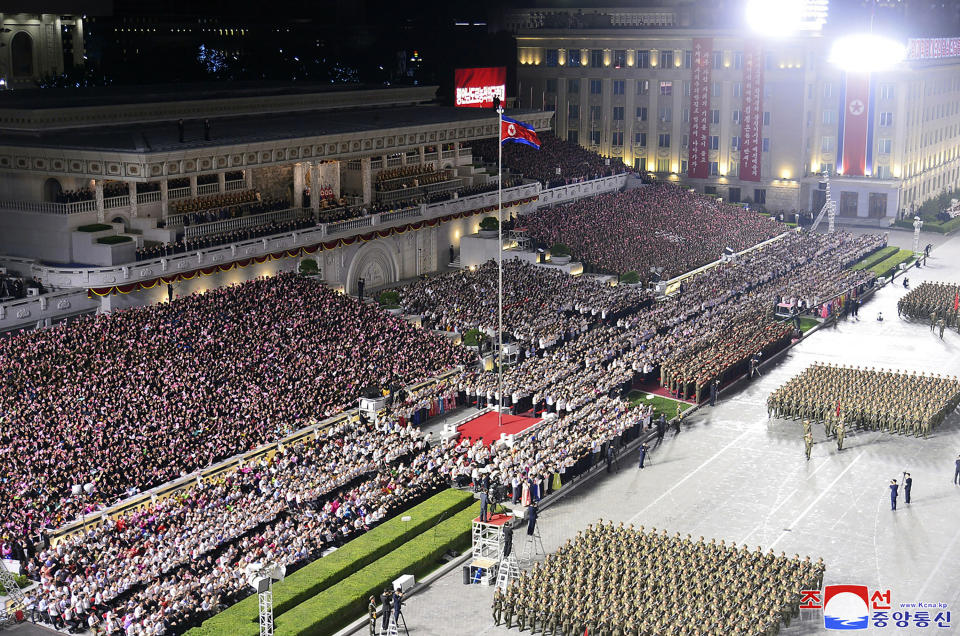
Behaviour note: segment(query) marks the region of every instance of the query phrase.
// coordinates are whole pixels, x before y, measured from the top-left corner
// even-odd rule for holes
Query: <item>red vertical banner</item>
[[[709,176],[709,140],[712,50],[712,38],[694,38],[691,69],[690,126],[688,156],[688,177],[705,178]]]
[[[762,110],[763,88],[763,59],[761,45],[757,42],[747,43],[744,51],[741,117],[741,140],[739,178],[743,181],[760,181],[762,160]]]
[[[843,146],[842,159],[839,172],[846,176],[865,176],[869,120],[870,73],[847,73],[845,78],[844,99],[843,105],[845,109],[841,120],[843,124],[842,139]]]

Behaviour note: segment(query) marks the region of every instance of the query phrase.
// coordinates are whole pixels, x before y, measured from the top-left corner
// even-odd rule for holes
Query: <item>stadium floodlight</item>
[[[803,28],[806,5],[805,0],[748,0],[745,9],[747,22],[751,29],[761,35],[768,37],[785,37],[797,32]]]
[[[851,72],[874,72],[890,69],[905,59],[906,49],[902,43],[888,37],[873,33],[860,33],[841,37],[834,41],[828,60],[831,64]]]

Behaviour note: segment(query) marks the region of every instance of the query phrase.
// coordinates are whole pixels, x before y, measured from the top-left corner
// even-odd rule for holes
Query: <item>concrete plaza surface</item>
[[[822,426],[814,426],[815,444],[811,461],[805,461],[800,423],[794,421],[768,420],[765,401],[770,392],[816,361],[960,375],[960,334],[949,330],[942,340],[925,325],[898,320],[895,302],[906,293],[899,279],[876,293],[860,310],[860,321],[841,321],[837,326],[819,330],[763,372],[763,376],[722,395],[716,407],[699,409],[675,438],[670,432],[661,447],[651,451],[646,469],[638,470],[634,454],[621,460],[618,472],[592,480],[541,512],[539,526],[548,552],[599,518],[710,538],[825,560],[827,567],[824,584],[860,584],[892,593],[892,612],[907,602],[946,602],[952,614],[952,629],[875,627],[869,633],[957,633],[960,622],[960,487],[952,485],[954,461],[960,451],[960,415],[954,414],[926,440],[873,432],[848,434],[843,452],[824,437]],[[412,635],[429,636],[517,634],[491,623],[492,587],[463,585],[457,569],[408,599],[403,612]],[[923,280],[960,281],[960,238],[930,240],[924,235],[920,241],[937,245],[926,268],[910,271],[911,288]],[[903,504],[902,492],[897,511],[890,511],[888,483],[905,471],[913,474],[913,504]],[[810,610],[781,634],[825,633],[821,613]],[[891,233],[891,243],[909,247],[913,233]],[[515,533],[515,549],[523,550],[525,532]],[[875,321],[881,310],[886,320]]]

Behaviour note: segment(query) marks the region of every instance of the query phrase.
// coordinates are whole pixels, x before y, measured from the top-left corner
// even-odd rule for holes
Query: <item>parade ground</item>
[[[840,452],[819,424],[813,426],[815,442],[811,460],[806,462],[800,422],[768,419],[765,400],[772,391],[816,361],[960,376],[960,334],[947,330],[942,341],[925,323],[910,323],[897,318],[896,301],[906,293],[900,277],[862,304],[859,321],[842,319],[835,327],[818,329],[750,383],[724,391],[716,407],[705,406],[690,416],[678,436],[669,431],[661,446],[653,448],[642,471],[636,465],[636,453],[621,458],[613,474],[597,476],[540,513],[539,525],[546,551],[552,551],[591,522],[603,519],[709,538],[822,559],[827,566],[824,584],[865,584],[872,592],[891,590],[892,612],[901,610],[900,603],[946,603],[953,615],[952,630],[917,626],[873,628],[868,633],[905,633],[950,632],[960,624],[960,579],[955,568],[960,559],[960,486],[953,485],[954,461],[960,452],[960,415],[953,413],[927,440],[878,432],[851,432]],[[492,587],[463,585],[459,568],[408,599],[403,612],[412,635],[423,636],[518,633],[494,626],[491,615]],[[960,281],[960,239],[922,236],[921,246],[930,241],[936,246],[926,268],[909,271],[911,287],[923,281]],[[905,504],[901,493],[897,511],[891,511],[888,484],[895,477],[900,483],[904,470],[913,476],[913,503]],[[825,633],[821,613],[808,609],[783,634]],[[913,233],[892,232],[890,243],[910,248]],[[515,532],[515,549],[523,550],[525,530]]]

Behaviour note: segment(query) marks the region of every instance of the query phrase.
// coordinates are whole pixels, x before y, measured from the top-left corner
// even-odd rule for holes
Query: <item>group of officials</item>
[[[809,430],[811,422],[823,423],[827,437],[836,436],[841,449],[845,431],[855,428],[926,437],[960,403],[960,380],[953,376],[870,368],[817,363],[776,390],[767,399],[768,416],[803,420],[808,456],[812,437]]]
[[[495,590],[493,609],[494,623],[554,635],[638,636],[644,634],[685,635],[731,633],[768,636],[779,632],[780,626],[798,615],[802,589],[820,589],[824,572],[823,562],[765,552],[759,547],[753,551],[714,540],[694,539],[631,526],[601,522],[588,527],[527,573],[523,573],[510,584],[505,595]]]

